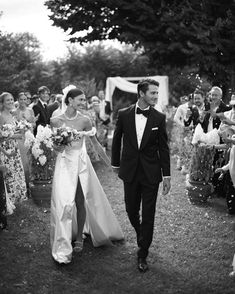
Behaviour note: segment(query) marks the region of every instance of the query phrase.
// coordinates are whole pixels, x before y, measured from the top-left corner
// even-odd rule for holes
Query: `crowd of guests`
[[[213,196],[222,197],[226,198],[227,205],[229,214],[235,214],[235,192],[234,188],[235,180],[235,170],[232,169],[234,159],[233,150],[233,145],[235,141],[232,136],[235,134],[235,108],[235,97],[233,94],[229,105],[227,105],[222,101],[223,93],[221,88],[214,86],[206,95],[203,91],[196,89],[192,95],[181,97],[181,104],[177,109],[174,116],[174,120],[177,126],[178,137],[178,150],[179,156],[177,162],[177,168],[188,172],[189,166],[185,166],[185,150],[191,148],[191,152],[189,152],[189,158],[192,154],[192,138],[196,131],[195,130],[199,124],[203,132],[209,136],[216,130],[219,138],[218,144],[214,145],[216,151],[213,164],[213,176],[211,180],[214,189]]]
[[[7,214],[12,214],[17,203],[26,199],[29,197],[30,168],[29,157],[26,149],[24,145],[24,132],[18,131],[13,133],[9,136],[5,136],[0,132],[0,230],[7,230]],[[50,119],[62,114],[63,94],[50,94],[50,90],[46,86],[42,86],[38,90],[37,94],[32,95],[28,92],[19,92],[16,102],[11,92],[3,92],[0,96],[0,130],[6,126],[16,126],[18,122],[27,121],[32,126],[31,130],[36,137],[38,125],[46,126],[50,124]],[[97,94],[97,96],[89,97],[86,103],[80,111],[88,116],[91,120],[93,124],[97,129],[97,138],[105,150],[108,148],[108,133],[110,129],[111,121],[111,110],[110,103],[105,100],[104,90],[100,90]],[[99,157],[88,137],[86,144],[92,162],[99,161]]]

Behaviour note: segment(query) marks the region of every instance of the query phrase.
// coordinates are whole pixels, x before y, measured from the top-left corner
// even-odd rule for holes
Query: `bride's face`
[[[82,108],[83,110],[86,106],[86,98],[84,94],[77,96],[73,99],[71,101],[71,105],[74,109],[78,110]]]

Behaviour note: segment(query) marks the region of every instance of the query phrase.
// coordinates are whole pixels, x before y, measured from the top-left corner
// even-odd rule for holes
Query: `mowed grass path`
[[[139,273],[136,268],[136,244],[134,231],[130,225],[125,212],[122,182],[101,163],[95,165],[97,173],[126,237],[125,243],[117,243],[112,247],[94,248],[90,240],[86,239],[82,255],[75,255],[71,264],[64,266],[59,266],[53,262],[50,251],[49,236],[49,226],[50,212],[48,208],[37,207],[30,199],[18,206],[15,214],[9,217],[9,233],[0,233],[0,293],[66,293],[83,293],[99,294],[122,293],[152,294],[161,293],[235,293],[235,278],[231,279],[228,275],[231,270],[232,257],[235,251],[234,233],[235,229],[235,217],[227,215],[226,210],[225,199],[211,200],[205,206],[196,206],[189,203],[185,191],[185,177],[175,170],[175,163],[172,159],[172,189],[170,195],[162,196],[159,192],[156,213],[154,238],[148,259],[150,270],[144,274]]]

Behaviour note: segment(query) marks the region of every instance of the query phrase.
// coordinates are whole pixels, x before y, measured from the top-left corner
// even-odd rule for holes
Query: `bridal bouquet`
[[[21,131],[25,132],[31,129],[32,129],[32,124],[28,122],[25,120],[20,120],[22,121],[16,122],[15,131],[20,131],[21,133]]]
[[[15,126],[11,124],[5,124],[1,126],[0,131],[0,136],[6,138],[8,138],[14,135],[15,131]]]
[[[77,141],[81,140],[82,136],[82,132],[80,132],[75,129],[74,129],[67,127],[58,127],[60,128],[55,128],[55,129],[52,135],[52,139],[53,143],[57,146],[66,146],[70,145],[73,141]]]

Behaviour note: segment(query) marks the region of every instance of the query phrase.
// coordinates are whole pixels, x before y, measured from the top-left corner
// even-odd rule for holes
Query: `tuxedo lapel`
[[[140,146],[140,149],[143,149],[149,138],[151,134],[154,118],[153,117],[153,111],[150,107],[150,113],[147,120],[143,135]]]
[[[135,105],[133,105],[132,110],[131,108],[130,113],[128,113],[129,130],[130,138],[132,142],[134,147],[138,149],[137,135],[136,131],[135,114]]]

